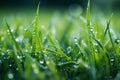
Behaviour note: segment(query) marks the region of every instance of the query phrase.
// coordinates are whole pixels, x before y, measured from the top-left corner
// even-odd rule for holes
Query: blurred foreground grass
[[[91,12],[91,19],[90,17],[90,13],[89,11],[90,7],[88,7],[87,14],[87,19],[85,13],[81,13],[81,10],[77,9],[75,12],[63,11],[56,11],[52,10],[48,11],[37,10],[36,15],[34,15],[34,11],[32,12],[21,12],[15,13],[17,12],[12,12],[8,14],[6,12],[0,13],[0,69],[0,80],[55,80],[110,80],[119,80],[120,78],[120,27],[119,29],[120,23],[120,18],[119,20],[120,15],[118,13],[114,13],[114,14],[111,19],[111,20],[110,24],[109,21],[110,15],[108,14],[101,14],[103,13],[97,11],[95,12]],[[35,18],[33,17],[36,16]]]

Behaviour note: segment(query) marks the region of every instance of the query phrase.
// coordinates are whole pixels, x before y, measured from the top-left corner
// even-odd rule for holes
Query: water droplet
[[[17,71],[20,69],[16,68]]]
[[[17,57],[18,59],[22,59],[22,56],[17,55]]]
[[[98,51],[96,48],[95,50],[96,54]]]
[[[22,58],[21,60],[20,58],[20,62],[23,62]]]
[[[90,30],[94,35],[94,30],[92,26],[90,29]]]
[[[78,39],[76,38],[74,38],[75,45],[78,45]]]
[[[30,48],[32,49],[32,45]]]
[[[14,28],[11,28],[11,32],[14,32]]]
[[[76,69],[79,67],[76,65],[72,66]]]
[[[76,38],[74,38],[74,41],[77,42],[79,40]]]
[[[40,61],[41,64],[45,63],[43,62],[45,61]]]
[[[115,42],[117,44],[119,44],[120,43],[120,39],[116,39]]]
[[[17,42],[22,42],[23,38],[23,36],[20,36],[15,39]]]
[[[9,51],[10,50],[7,50],[7,54]]]
[[[81,44],[86,47],[87,46],[84,40],[83,41],[82,39]]]
[[[43,53],[46,53],[46,49],[43,49]]]
[[[17,56],[18,59],[20,59],[20,56]]]
[[[26,52],[28,52],[27,48],[25,51]]]
[[[111,62],[115,61],[113,60],[115,59],[110,59]]]
[[[85,65],[85,68],[88,68],[89,70],[90,66],[89,65],[85,63],[84,67]]]
[[[90,28],[90,31],[93,32],[93,28]]]
[[[70,46],[67,48],[67,52],[68,54],[71,53],[72,49]]]
[[[12,64],[10,64],[9,67],[12,67]]]
[[[9,79],[13,79],[14,77],[13,73],[9,72],[11,73],[8,73],[8,77]]]

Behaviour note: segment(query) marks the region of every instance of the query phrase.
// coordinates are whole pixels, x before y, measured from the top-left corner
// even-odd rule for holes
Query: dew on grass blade
[[[12,64],[9,64],[9,67],[12,67]]]
[[[23,36],[20,36],[15,39],[17,43],[18,41],[19,43],[22,42],[23,38]]]
[[[120,39],[115,39],[115,43],[118,44],[120,43]]]
[[[81,42],[81,43],[85,48],[87,45],[83,39]]]
[[[72,48],[70,46],[67,48],[67,52],[68,54],[72,52]]]
[[[78,39],[75,37],[74,39],[75,45],[78,45]]]
[[[84,64],[85,68],[90,69],[90,66],[86,63]]]
[[[13,73],[11,71],[10,73],[9,71],[8,76],[9,79],[13,79],[14,77]]]
[[[27,53],[28,51],[26,48],[25,52]]]
[[[111,62],[115,61],[113,60],[115,59],[110,59]]]
[[[41,59],[40,64],[44,64],[44,60],[42,60]]]
[[[20,68],[16,68],[17,72],[19,69]]]

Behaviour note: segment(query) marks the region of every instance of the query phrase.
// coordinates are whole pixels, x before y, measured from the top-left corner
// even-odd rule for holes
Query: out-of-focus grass
[[[120,42],[120,33],[119,24],[120,26],[119,19],[119,14],[115,12],[111,19],[109,14],[102,14],[100,11],[90,12],[90,6],[88,6],[88,8],[86,12],[86,18],[85,16],[85,12],[81,13],[81,9],[77,9],[72,11],[58,11],[50,10],[50,11],[37,9],[36,15],[34,15],[34,11],[29,12],[29,11],[9,13],[9,14],[5,12],[1,13],[0,14],[0,23],[1,21],[0,28],[0,80],[10,80],[8,79],[15,80],[23,79],[28,80],[38,80],[36,79],[43,80],[81,80],[79,79],[86,80],[119,80],[120,78]]]

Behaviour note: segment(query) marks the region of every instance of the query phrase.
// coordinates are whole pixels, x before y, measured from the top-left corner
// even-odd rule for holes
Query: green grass
[[[103,17],[102,13],[96,12],[90,12],[90,0],[88,2],[88,3],[86,11],[86,18],[83,12],[83,15],[80,10],[76,11],[78,13],[74,14],[74,15],[66,11],[66,12],[63,11],[62,13],[58,11],[53,14],[53,16],[49,15],[53,13],[48,13],[40,11],[39,6],[39,4],[36,13],[34,20],[33,18],[33,14],[27,14],[20,15],[21,13],[17,15],[11,15],[13,16],[8,15],[2,20],[0,19],[1,22],[0,27],[0,80],[120,80],[120,38],[119,21],[120,21],[118,16],[120,16],[115,13],[110,16],[107,20]]]

